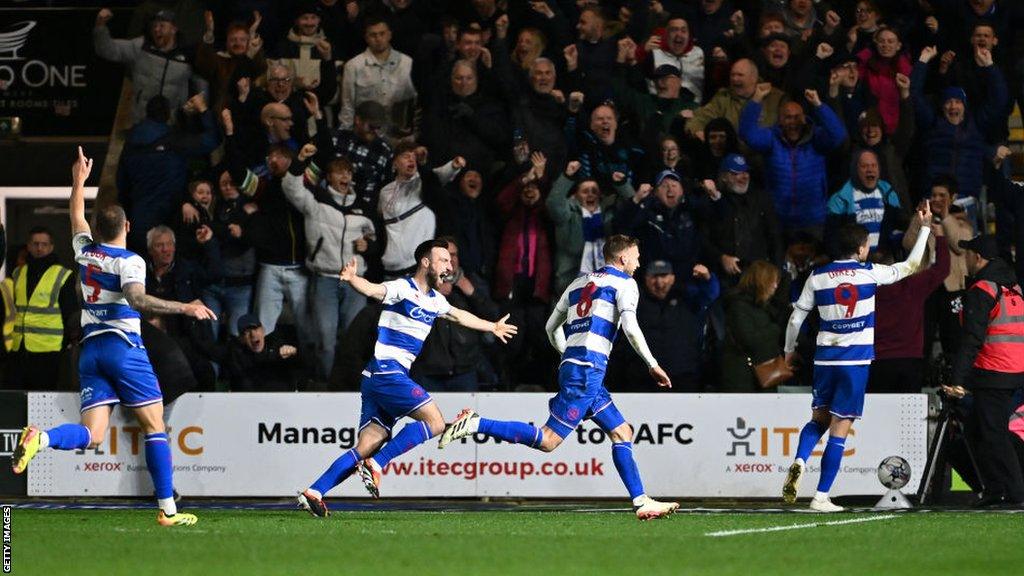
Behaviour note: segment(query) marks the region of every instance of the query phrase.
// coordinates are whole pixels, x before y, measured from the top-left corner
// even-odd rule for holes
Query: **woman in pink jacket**
[[[894,29],[882,27],[875,33],[873,45],[858,52],[856,56],[859,64],[859,73],[862,80],[867,82],[867,86],[878,102],[878,109],[883,119],[886,134],[891,135],[899,124],[899,91],[895,79],[897,73],[909,76],[912,66],[909,56],[902,49],[902,44],[898,35]]]

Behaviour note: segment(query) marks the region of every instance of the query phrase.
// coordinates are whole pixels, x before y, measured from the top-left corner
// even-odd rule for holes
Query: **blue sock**
[[[824,433],[826,432],[827,428],[812,420],[805,425],[800,433],[796,457],[805,462],[809,459],[814,448]]]
[[[627,489],[631,498],[633,499],[644,494],[644,489],[638,468],[633,457],[632,446],[632,442],[622,442],[612,444],[612,453],[613,461],[623,483]]]
[[[432,437],[429,430],[429,426],[424,422],[417,421],[407,425],[382,448],[373,458],[382,469],[393,459],[412,449],[428,440]]]
[[[484,418],[480,418],[478,432],[507,442],[526,445],[535,448],[539,447],[543,438],[543,433],[541,429],[526,423],[514,421],[500,421]]]
[[[49,441],[49,447],[60,450],[74,450],[87,448],[91,440],[91,435],[89,429],[85,426],[81,424],[72,424],[68,423],[57,426],[46,431]]]
[[[845,447],[845,438],[837,437],[830,435],[822,458],[821,473],[817,489],[819,492],[828,493],[830,490],[839,470],[840,465]]]
[[[310,487],[318,492],[323,496],[346,479],[355,469],[360,459],[359,455],[354,447],[337,458],[331,465]]]
[[[153,433],[145,436],[145,453],[146,461],[154,486],[157,499],[173,498],[173,471],[171,451],[168,442],[168,437],[166,433]]]

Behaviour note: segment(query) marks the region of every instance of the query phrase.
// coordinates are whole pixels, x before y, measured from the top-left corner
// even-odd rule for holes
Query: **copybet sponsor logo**
[[[795,454],[799,440],[800,428],[784,426],[761,426],[750,424],[742,417],[736,417],[736,425],[725,428],[731,438],[726,456],[749,461],[729,463],[726,472],[749,473],[784,472]],[[821,456],[826,437],[817,444],[823,447],[813,451],[811,456]],[[843,454],[848,458],[856,453],[856,447],[849,447]],[[851,428],[850,437],[855,436],[855,431]]]

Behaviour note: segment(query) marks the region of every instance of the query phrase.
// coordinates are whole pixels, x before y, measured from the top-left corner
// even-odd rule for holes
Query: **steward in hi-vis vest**
[[[953,364],[952,387],[945,389],[954,396],[960,396],[967,390],[975,396],[971,413],[973,433],[971,437],[984,485],[984,492],[978,506],[1014,505],[1024,505],[1024,480],[1006,427],[1014,408],[1013,394],[1024,385],[1024,295],[1011,267],[1000,256],[995,237],[979,236],[969,241],[960,240],[959,247],[964,249],[969,278],[962,308],[963,335],[961,345]]]
[[[4,282],[3,296],[4,312],[4,342],[8,353],[7,388],[34,390],[56,389],[60,363],[58,354],[79,332],[78,308],[72,271],[60,265],[53,251],[52,235],[45,228],[34,228],[29,234],[26,262],[16,267]]]

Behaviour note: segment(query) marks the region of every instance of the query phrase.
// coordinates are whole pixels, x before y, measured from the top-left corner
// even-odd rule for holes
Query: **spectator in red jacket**
[[[531,155],[531,169],[505,186],[496,199],[497,207],[506,223],[502,236],[495,276],[494,299],[511,317],[510,321],[523,331],[524,337],[514,339],[504,351],[506,377],[509,369],[522,373],[513,375],[514,381],[538,384],[538,376],[543,370],[538,362],[552,359],[552,350],[546,338],[545,327],[548,303],[551,296],[552,266],[552,252],[548,231],[550,227],[546,213],[543,192],[548,187],[542,179],[547,162],[543,154],[536,152]]]
[[[868,391],[874,393],[920,393],[925,367],[923,357],[924,323],[924,303],[932,292],[942,284],[950,270],[950,256],[944,230],[941,224],[932,223],[932,230],[936,239],[936,260],[930,268],[891,285],[878,287],[876,294],[875,359],[871,366],[868,387]]]

